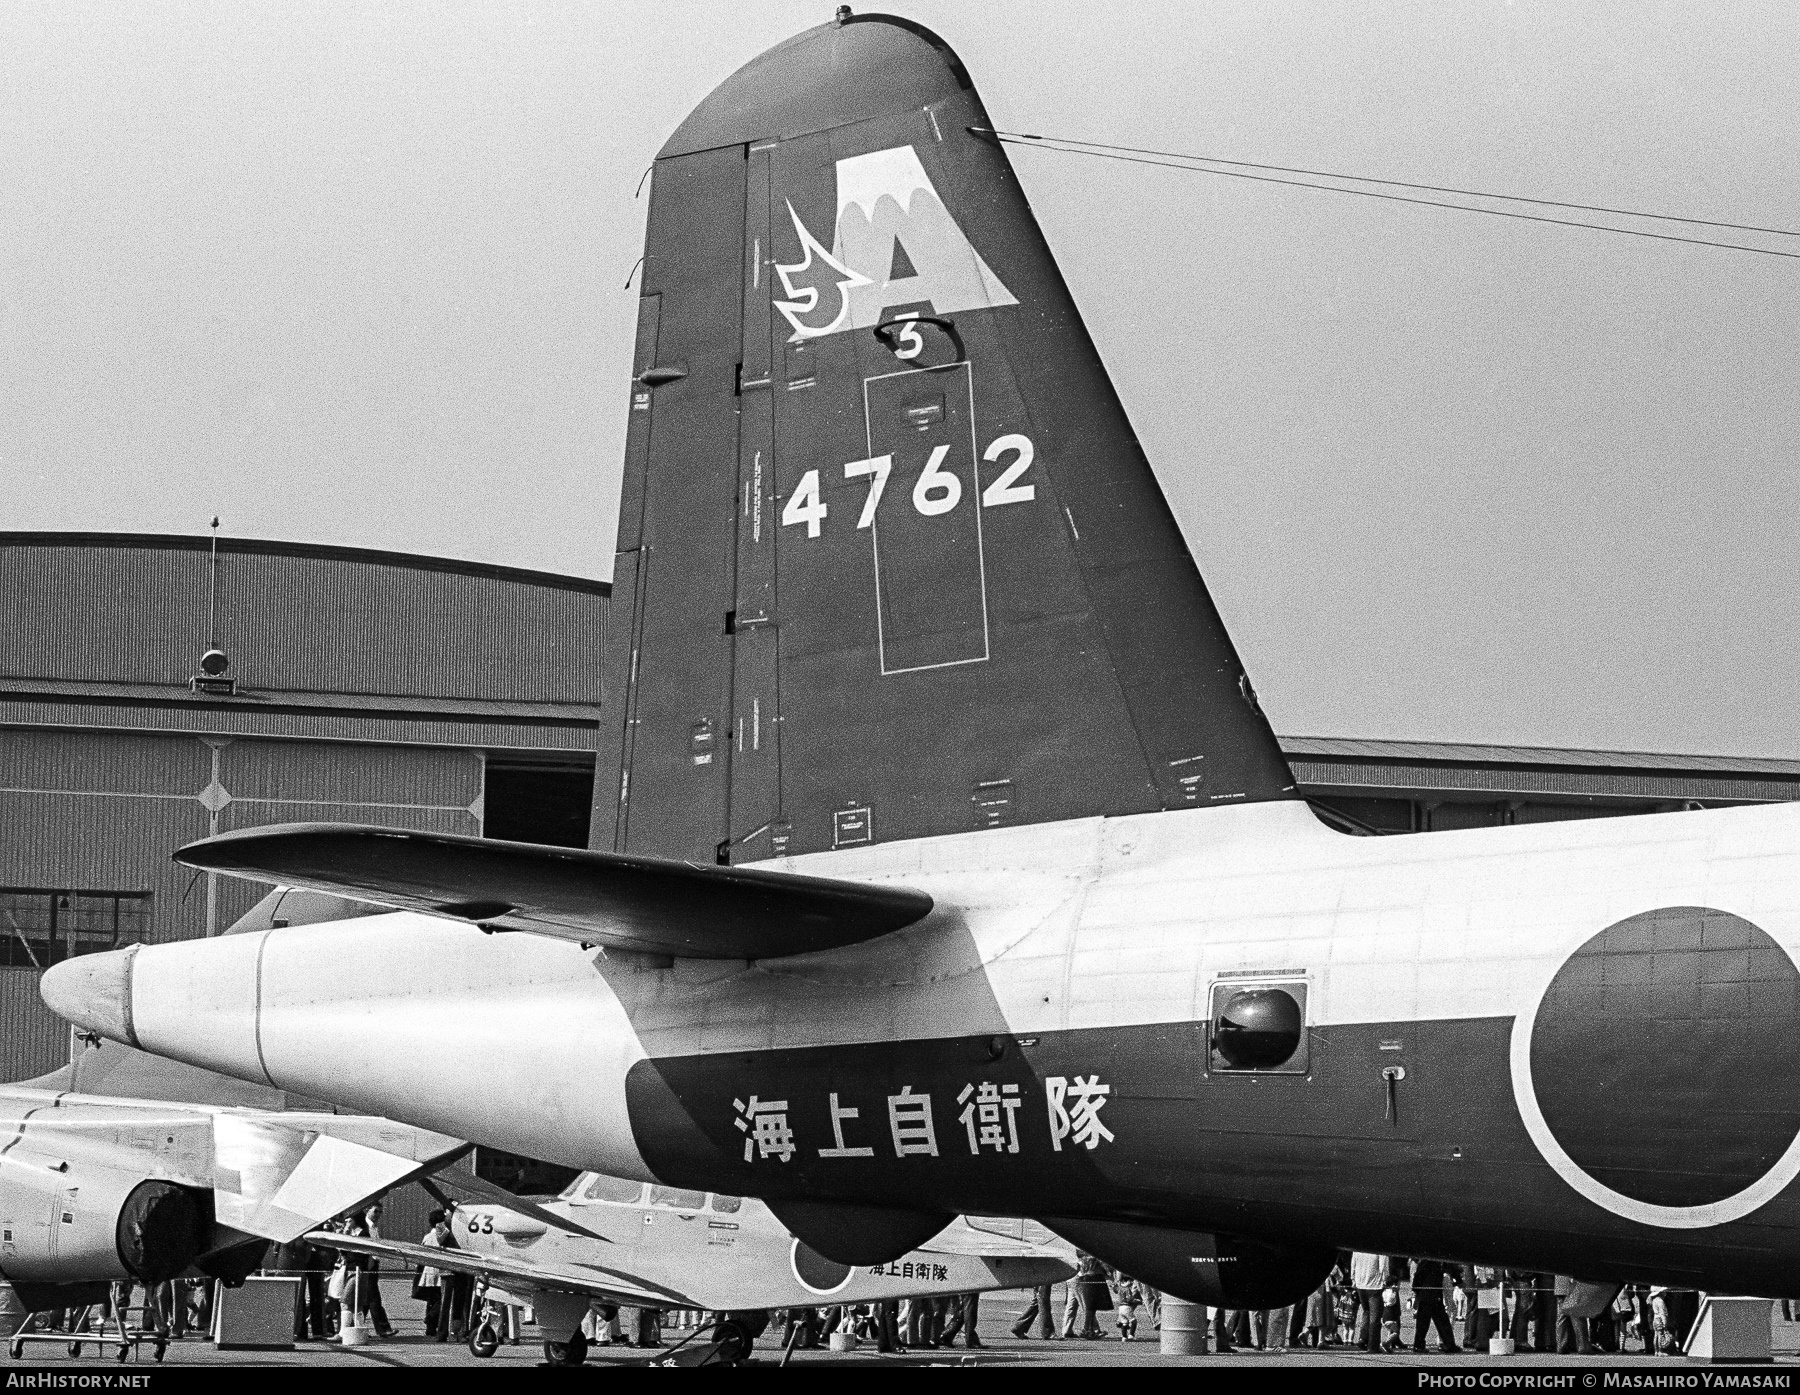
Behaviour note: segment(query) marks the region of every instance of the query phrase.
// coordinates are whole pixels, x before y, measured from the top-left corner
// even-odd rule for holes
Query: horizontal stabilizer
[[[364,1205],[400,1183],[440,1167],[468,1150],[460,1140],[388,1121],[355,1116],[279,1115],[221,1112],[213,1115],[215,1215],[220,1223],[251,1235],[286,1243],[329,1218]]]
[[[465,1193],[483,1203],[501,1206],[546,1228],[593,1239],[604,1244],[614,1244],[610,1237],[577,1223],[566,1214],[552,1210],[521,1196],[513,1194],[472,1172],[443,1171],[430,1180],[428,1188],[448,1209],[459,1203],[449,1193]]]
[[[666,859],[351,825],[297,824],[234,831],[188,845],[175,854],[177,861],[198,869],[313,890],[406,910],[635,951],[690,958],[759,959],[830,949],[879,937],[922,919],[933,908],[930,896],[906,888],[865,885],[747,868],[704,865]]]
[[[635,1277],[586,1263],[579,1266],[586,1274],[563,1268],[546,1268],[518,1258],[506,1257],[465,1249],[444,1249],[403,1242],[350,1236],[328,1231],[316,1231],[307,1235],[308,1242],[321,1247],[398,1261],[406,1266],[425,1266],[500,1282],[509,1289],[544,1290],[584,1294],[609,1302],[648,1307],[695,1306],[683,1294]]]

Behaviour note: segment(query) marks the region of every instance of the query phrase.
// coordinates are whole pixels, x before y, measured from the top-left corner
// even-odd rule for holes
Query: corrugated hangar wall
[[[605,585],[517,570],[360,550],[226,539],[218,556],[213,636],[232,657],[235,672],[260,689],[470,698],[518,702],[597,701],[599,680],[592,653],[605,615]],[[0,533],[0,656],[6,672],[85,682],[124,680],[186,688],[206,639],[214,575],[205,539],[159,536]]]
[[[264,888],[237,879],[200,877],[178,866],[170,855],[186,842],[231,829],[286,822],[353,822],[479,835],[484,756],[471,750],[182,735],[1,729],[0,735],[0,931],[9,943],[0,960],[33,984],[27,1001],[9,996],[3,1079],[38,1074],[61,1063],[61,1046],[44,1055],[49,1036],[24,1022],[49,1015],[35,999],[36,969],[68,952],[69,917],[61,916],[63,934],[52,938],[43,892],[77,902],[130,895],[144,915],[120,941],[162,941],[217,933],[251,908]],[[87,933],[82,950],[106,948]]]
[[[247,911],[264,888],[227,878],[197,877],[171,861],[177,847],[216,832],[274,823],[330,821],[583,843],[600,684],[594,660],[605,625],[608,587],[583,579],[361,550],[239,540],[220,542],[215,638],[231,659],[229,690],[204,692],[191,683],[206,639],[212,570],[207,538],[0,533],[0,790],[0,1079],[32,1078],[67,1062],[69,1033],[37,997],[40,969],[69,954],[216,933]]]

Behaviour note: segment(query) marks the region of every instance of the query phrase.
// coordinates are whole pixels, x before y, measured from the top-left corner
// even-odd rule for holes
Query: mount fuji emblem
[[[913,146],[907,145],[836,161],[837,205],[834,244],[829,252],[808,230],[790,202],[786,205],[803,254],[798,262],[774,265],[789,299],[773,301],[792,327],[789,343],[879,324],[884,308],[927,301],[938,315],[1019,303],[982,259],[942,203]]]

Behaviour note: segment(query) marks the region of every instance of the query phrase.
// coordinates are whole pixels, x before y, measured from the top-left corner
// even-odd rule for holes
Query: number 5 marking
[[[890,453],[877,457],[848,463],[843,467],[846,479],[874,476],[857,524],[858,529],[870,528],[875,518],[876,511],[892,468],[892,457]]]
[[[915,323],[909,323],[916,319],[916,313],[899,317],[903,321],[898,327],[898,339],[901,347],[894,350],[897,357],[903,360],[914,360],[921,354],[924,348],[923,340]]]
[[[1030,467],[1034,459],[1034,445],[1027,436],[1020,434],[1009,434],[998,438],[984,452],[984,461],[995,462],[1009,450],[1017,452],[1017,457],[982,494],[983,506],[990,508],[1009,503],[1032,501],[1035,497],[1035,485],[1015,483]]]

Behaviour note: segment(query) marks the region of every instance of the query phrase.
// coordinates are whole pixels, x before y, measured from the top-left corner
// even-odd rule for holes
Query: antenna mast
[[[220,518],[215,515],[211,521],[211,541],[209,571],[209,605],[207,646],[209,650],[215,647],[216,635],[216,594],[218,530],[220,526]]]
[[[217,569],[219,517],[214,516],[211,522],[207,640],[200,662],[200,672],[191,678],[190,687],[195,693],[222,696],[236,696],[236,679],[226,676],[231,660],[216,644]]]

